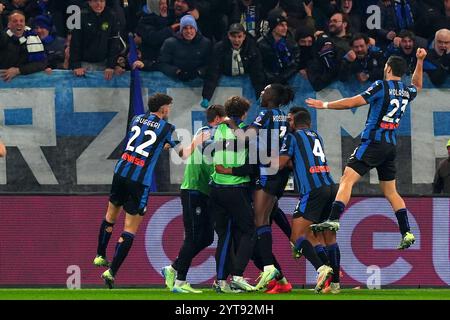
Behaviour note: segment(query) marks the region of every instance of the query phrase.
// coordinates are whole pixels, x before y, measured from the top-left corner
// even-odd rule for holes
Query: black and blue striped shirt
[[[413,101],[417,95],[417,90],[415,86],[411,85],[406,85],[401,81],[392,80],[384,81],[379,80],[375,82],[361,95],[370,106],[365,127],[361,135],[362,140],[368,140],[376,142],[380,142],[384,141],[391,144],[396,144],[396,131],[399,126],[400,121],[411,101]]]
[[[321,187],[325,185],[330,185],[335,183],[330,173],[330,169],[327,162],[323,146],[323,141],[319,134],[310,129],[301,129],[289,134],[285,137],[282,147],[280,151],[280,155],[286,155],[290,157],[294,166],[294,175],[301,195],[307,194],[313,190]]]
[[[171,124],[151,113],[146,113],[133,118],[130,125],[130,129],[128,136],[126,148],[117,164],[115,168],[115,173],[125,178],[135,181],[144,185],[150,186],[152,182],[152,174],[157,161],[165,144],[168,143],[171,147],[175,147],[180,142],[172,137],[174,133],[175,127]]]

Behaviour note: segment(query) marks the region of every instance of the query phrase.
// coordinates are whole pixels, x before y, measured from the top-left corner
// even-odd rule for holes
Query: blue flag
[[[143,100],[140,74],[140,70],[137,68],[130,71],[130,93],[129,102],[128,121],[129,125],[134,116],[145,113]],[[133,37],[130,33],[129,38],[129,49],[128,62],[131,68],[133,63],[138,60],[137,49]],[[152,183],[150,187],[150,192],[157,192],[155,175],[153,172]],[[126,136],[129,129],[127,125],[127,129]]]

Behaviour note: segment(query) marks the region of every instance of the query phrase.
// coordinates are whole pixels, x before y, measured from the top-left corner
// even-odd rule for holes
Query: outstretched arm
[[[194,151],[197,147],[210,138],[210,133],[207,131],[203,132],[202,132],[195,136],[190,145],[179,150],[178,153],[180,157],[184,160],[186,160]]]
[[[427,54],[426,50],[422,48],[418,48],[416,53],[417,61],[415,70],[413,74],[411,82],[417,89],[417,92],[421,90],[423,86],[423,62]]]
[[[348,109],[362,106],[367,104],[366,100],[360,95],[355,96],[350,98],[346,98],[330,102],[326,102],[319,100],[309,98],[305,100],[306,104],[310,107],[318,109],[333,109],[337,110]]]

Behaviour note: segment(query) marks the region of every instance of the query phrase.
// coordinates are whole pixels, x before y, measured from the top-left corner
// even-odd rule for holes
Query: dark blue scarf
[[[55,37],[51,35],[48,35],[46,38],[42,39],[41,40],[44,46],[45,46],[51,43],[55,40]]]
[[[409,0],[396,0],[395,3],[395,10],[397,25],[398,26],[399,30],[408,29],[412,29],[412,28],[414,24],[414,20]]]
[[[273,47],[275,51],[277,59],[274,66],[275,71],[279,72],[280,71],[285,68],[290,64],[292,60],[292,56],[288,49],[287,44],[286,38],[281,38],[279,41],[274,43]]]

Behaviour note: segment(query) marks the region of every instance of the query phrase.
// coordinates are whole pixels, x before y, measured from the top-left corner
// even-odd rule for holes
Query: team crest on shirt
[[[255,120],[256,123],[260,123],[260,122],[262,119],[261,115],[260,117],[259,115]]]
[[[109,23],[107,22],[103,22],[101,26],[102,31],[105,31],[109,29]]]

